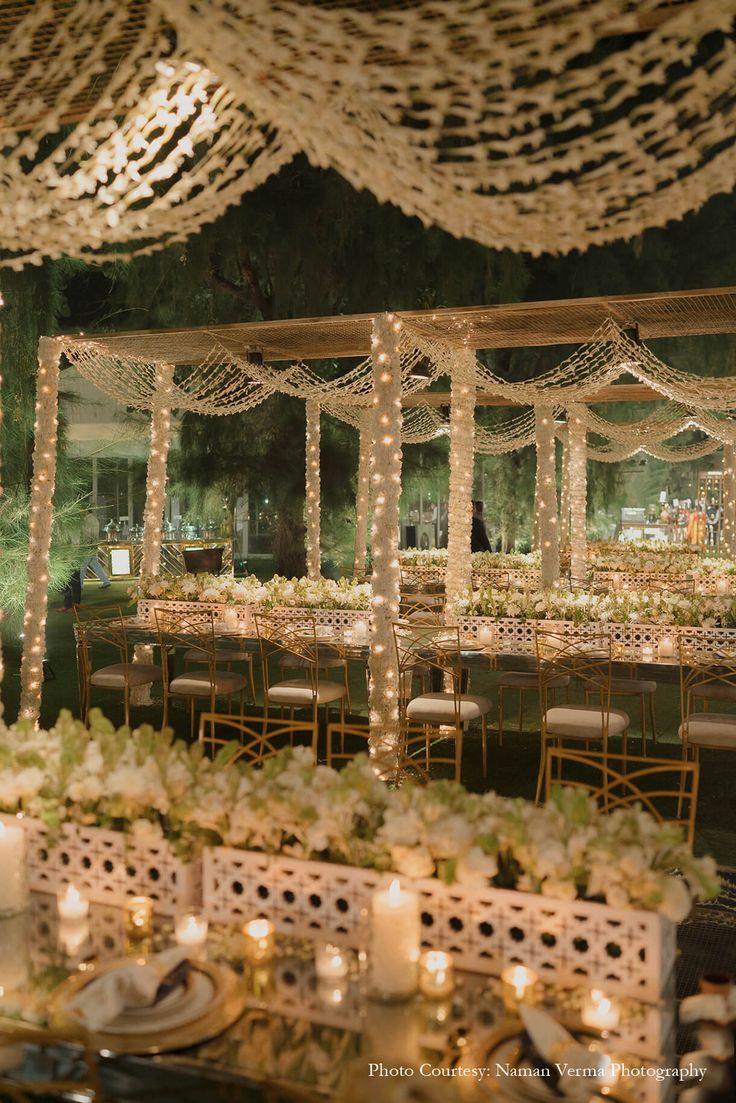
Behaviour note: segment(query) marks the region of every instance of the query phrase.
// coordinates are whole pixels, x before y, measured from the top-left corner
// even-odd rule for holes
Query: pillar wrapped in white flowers
[[[321,409],[318,401],[306,400],[306,410],[305,473],[306,523],[306,552],[307,574],[310,579],[317,580],[321,574],[321,534],[320,530],[321,516],[321,479],[320,462],[321,430],[320,419]]]
[[[24,641],[21,668],[21,689],[20,714],[23,718],[37,720],[40,712],[48,603],[48,571],[53,519],[53,502],[56,468],[56,449],[58,422],[58,396],[61,341],[43,336],[39,342],[38,357],[37,395],[35,410],[33,468],[29,509],[29,544],[24,622]]]
[[[361,414],[356,495],[356,520],[354,562],[354,576],[359,577],[364,575],[366,568],[370,481],[371,436],[372,432],[372,409],[365,409]]]
[[[568,464],[569,498],[570,564],[570,574],[574,583],[580,585],[585,580],[587,553],[587,429],[584,417],[585,407],[579,404],[571,404],[568,408],[568,425],[569,443]]]
[[[386,729],[398,722],[398,664],[394,645],[392,623],[398,618],[400,579],[398,548],[399,536],[402,450],[401,367],[399,345],[401,321],[391,313],[377,316],[374,322],[372,339],[373,383],[373,431],[371,447],[372,549],[373,561],[371,615],[371,644],[369,664],[369,711],[371,724]]]

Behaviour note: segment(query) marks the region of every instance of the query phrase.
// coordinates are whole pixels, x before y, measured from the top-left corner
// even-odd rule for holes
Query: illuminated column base
[[[536,521],[541,562],[541,577],[543,587],[549,587],[559,579],[559,556],[554,421],[553,407],[549,406],[535,405],[536,453],[537,464],[536,485]]]
[[[370,409],[363,412],[361,419],[356,495],[356,522],[354,564],[354,576],[361,576],[365,574],[367,554],[371,443],[371,424],[372,412]]]
[[[567,426],[561,426],[557,435],[561,445],[561,468],[560,519],[560,549],[564,548],[570,543],[570,494],[569,471],[569,447]]]
[[[459,353],[453,367],[451,381],[450,437],[450,471],[448,517],[448,549],[446,583],[448,618],[452,616],[451,612],[454,601],[465,594],[472,582],[471,541],[476,389],[475,376],[475,353],[469,351]]]
[[[312,580],[318,580],[321,576],[321,533],[320,528],[321,490],[320,449],[321,441],[320,404],[313,400],[306,400],[306,446],[305,450],[306,460],[306,556],[308,577]]]
[[[372,547],[373,558],[371,616],[371,642],[369,662],[369,713],[371,725],[389,728],[398,721],[398,672],[392,625],[398,617],[400,577],[398,550],[402,458],[401,445],[402,412],[401,407],[401,369],[399,348],[400,320],[392,313],[375,318],[372,339],[373,381],[373,407],[371,453]]]
[[[24,645],[21,666],[20,717],[37,721],[40,713],[48,604],[48,571],[53,519],[52,505],[55,485],[58,418],[58,394],[61,345],[57,339],[44,337],[39,341],[37,395],[35,409],[33,471],[29,507],[29,545],[24,623]]]
[[[587,430],[583,419],[584,407],[573,403],[568,409],[569,441],[569,510],[570,522],[571,578],[575,584],[582,584],[586,575],[587,561]]]
[[[171,400],[173,388],[173,365],[161,364],[156,369],[156,394],[151,417],[151,442],[147,472],[141,566],[141,575],[158,575],[160,570],[161,539],[167,477],[167,464],[171,433]]]

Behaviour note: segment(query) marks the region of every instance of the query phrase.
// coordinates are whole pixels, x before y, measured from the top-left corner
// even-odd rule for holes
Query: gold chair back
[[[215,679],[216,667],[216,643],[214,627],[214,614],[210,609],[185,614],[156,607],[155,614],[165,686],[170,683],[172,674],[171,665],[171,651],[178,649],[190,649],[195,648],[202,653],[202,665],[206,665],[211,679]]]
[[[454,727],[460,727],[460,711],[462,676],[463,672],[459,630],[457,626],[446,627],[401,621],[392,624],[398,665],[400,709],[402,718],[411,695],[411,687],[414,675],[419,672],[436,671],[444,692],[452,693],[454,701]]]
[[[0,1100],[8,1100],[14,1103],[38,1103],[39,1099],[68,1099],[86,1103],[102,1103],[103,1099],[97,1054],[85,1033],[56,1032],[18,1025],[11,1028],[0,1029],[0,1057],[3,1061],[0,1076]],[[9,1059],[11,1051],[17,1052],[20,1062],[29,1050],[39,1050],[44,1064],[45,1076],[36,1080],[15,1078],[11,1075],[15,1070]],[[78,1074],[71,1077],[72,1066]]]
[[[693,842],[699,782],[699,763],[680,759],[668,759],[611,755],[598,752],[551,747],[547,751],[545,775],[545,795],[548,800],[555,785],[585,789],[605,812],[640,806],[661,823],[674,823],[682,828],[689,843]]]
[[[425,736],[424,730],[403,724],[386,732],[383,738],[380,730],[365,724],[332,723],[327,727],[327,765],[334,767],[353,760],[358,754],[367,754],[378,777],[394,785],[399,785],[408,779],[424,784],[429,780],[429,773],[420,763],[416,754],[410,753],[409,742],[412,735],[421,739],[423,752]],[[346,750],[346,739],[353,743],[353,749]],[[354,748],[357,741],[359,749]]]
[[[102,651],[107,651],[105,666],[111,662],[110,651],[113,655],[112,663],[128,664],[130,656],[124,617],[120,606],[103,606],[96,610],[96,615],[81,615],[75,609],[75,631],[80,708],[82,717],[87,717],[91,690],[90,681],[95,668],[95,657]]]
[[[722,647],[715,641],[704,652],[702,638],[689,635],[686,631],[679,635],[681,709],[682,722],[686,725],[690,717],[696,710],[696,699],[707,700],[710,695],[717,701],[719,711],[728,711],[728,704],[736,705],[736,650]]]
[[[601,711],[604,735],[607,731],[611,700],[612,658],[612,645],[610,635],[594,628],[588,630],[578,625],[574,636],[551,631],[535,630],[535,647],[540,690],[540,704],[543,720],[549,705],[549,694],[561,678],[568,677],[581,688],[585,699],[592,700],[591,709],[597,704]]]
[[[243,717],[207,712],[200,715],[198,740],[207,749],[216,753],[224,747],[230,747],[234,745],[238,748],[228,760],[229,765],[235,762],[246,762],[253,765],[262,765],[264,761],[277,755],[286,748],[299,744],[309,746],[316,764],[317,753],[318,727],[316,723],[260,717]]]

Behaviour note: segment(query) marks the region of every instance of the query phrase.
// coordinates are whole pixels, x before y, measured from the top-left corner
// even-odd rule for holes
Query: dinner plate
[[[193,961],[187,984],[171,993],[155,1007],[125,1012],[102,1031],[89,1034],[95,1049],[119,1055],[153,1054],[181,1049],[196,1045],[218,1035],[239,1018],[245,1008],[246,998],[242,983],[230,968],[208,962]],[[52,992],[49,1002],[49,1019],[51,1027],[62,1030],[78,1029],[79,1023],[68,1005],[81,989],[103,974],[131,963],[129,957],[76,973],[68,978]]]

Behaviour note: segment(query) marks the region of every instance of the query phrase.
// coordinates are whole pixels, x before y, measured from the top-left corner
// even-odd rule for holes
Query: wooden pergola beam
[[[667,401],[666,396],[648,385],[636,383],[637,384],[615,384],[604,387],[585,400],[586,405],[598,403]],[[433,407],[449,406],[451,402],[450,393],[445,391],[429,391],[405,396],[402,400],[402,405],[408,407],[428,406]],[[510,407],[525,404],[521,402],[515,403],[508,399],[489,392],[478,392],[476,399],[476,406],[500,407]],[[565,405],[566,401],[563,392],[558,392],[560,405]]]

